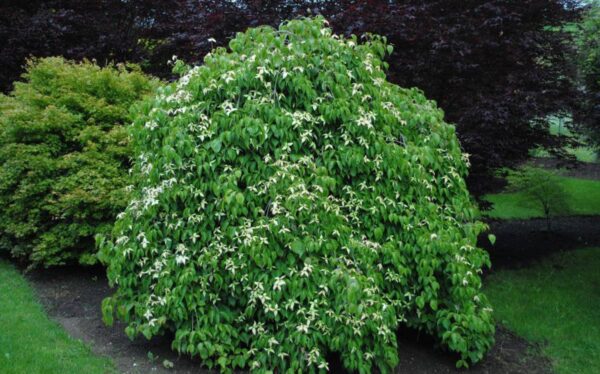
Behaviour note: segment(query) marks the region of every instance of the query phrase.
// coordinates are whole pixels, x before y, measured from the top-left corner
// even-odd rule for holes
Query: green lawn
[[[486,279],[486,293],[494,307],[497,320],[516,333],[531,341],[543,343],[543,352],[552,359],[554,367],[558,373],[600,373],[600,248],[578,250],[553,256],[537,266],[522,270],[499,271]]]
[[[569,117],[565,117],[561,118],[556,116],[551,116],[549,119],[549,132],[553,135],[564,135],[577,138],[581,141],[585,143],[585,138],[571,132],[566,124],[572,121]],[[577,158],[576,159],[582,162],[598,162],[598,151],[592,147],[582,146],[573,148],[569,147],[565,150]],[[549,152],[542,148],[531,150],[530,154],[534,157],[553,157]]]
[[[581,147],[572,148],[568,147],[566,149],[567,153],[573,155],[577,160],[581,162],[585,162],[589,163],[598,162],[598,152],[594,148],[581,146]],[[537,149],[530,152],[531,157],[550,158],[554,156],[547,151],[543,149]]]
[[[579,215],[600,215],[600,181],[566,177],[560,177],[560,182],[568,196],[568,203],[571,210],[570,214]],[[524,219],[544,216],[541,207],[535,208],[526,207],[525,198],[521,193],[500,193],[498,194],[487,195],[483,198],[494,204],[493,209],[485,214],[491,218],[508,219]]]
[[[60,374],[69,373],[115,373],[114,365],[108,359],[95,356],[84,343],[73,339],[55,322],[49,320],[40,304],[36,301],[32,290],[20,273],[16,271],[12,265],[0,260],[0,372],[4,374],[13,373],[17,374],[52,373]]]

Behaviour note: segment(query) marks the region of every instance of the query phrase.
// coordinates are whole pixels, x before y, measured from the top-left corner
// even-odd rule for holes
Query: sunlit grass
[[[95,356],[84,343],[73,339],[56,323],[48,319],[42,307],[36,300],[32,290],[20,273],[15,270],[13,266],[0,260],[0,372],[4,374],[30,374],[41,373],[45,374],[82,373],[115,373],[114,367],[108,359]]]
[[[553,365],[558,373],[600,373],[600,288],[600,248],[579,250],[554,256],[534,267],[520,270],[503,270],[489,276],[486,280],[486,292],[494,308],[497,320],[507,327],[528,340],[541,343],[545,354],[552,359]]]
[[[592,163],[598,162],[598,152],[594,148],[581,146],[573,148],[569,147],[566,148],[567,153],[573,155],[577,160],[581,162]],[[529,154],[533,157],[547,158],[553,157],[549,152],[543,149],[536,149]]]
[[[585,138],[580,135],[572,133],[567,124],[572,120],[568,117],[562,117],[552,116],[548,119],[550,135],[560,135],[577,138],[580,141],[585,143]],[[598,162],[598,150],[587,146],[580,146],[578,147],[567,147],[565,152],[572,154],[578,161],[591,163]],[[530,152],[531,157],[540,157],[544,158],[553,156],[543,148],[538,148]]]
[[[569,214],[574,215],[600,215],[600,181],[566,177],[559,177],[560,183],[563,187],[567,196],[567,202],[570,209]],[[526,195],[516,192],[514,193],[503,193],[487,195],[483,198],[493,203],[493,210],[484,213],[491,218],[508,219],[524,219],[540,217],[544,216],[541,206],[537,207],[530,207],[526,202]]]

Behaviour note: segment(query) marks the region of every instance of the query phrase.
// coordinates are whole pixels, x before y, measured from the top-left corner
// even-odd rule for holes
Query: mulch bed
[[[120,371],[127,373],[196,373],[210,372],[201,368],[201,362],[184,356],[180,357],[170,349],[170,338],[165,336],[148,341],[143,338],[130,341],[124,333],[124,325],[119,323],[107,328],[102,321],[100,307],[102,299],[111,293],[103,269],[73,267],[29,272],[27,276],[50,317],[60,323],[70,335],[89,344],[94,352],[112,358]],[[539,348],[499,326],[496,335],[496,344],[483,361],[468,371],[470,373],[492,374],[499,373],[551,373],[550,361],[539,353]],[[455,368],[456,357],[433,348],[435,344],[430,337],[407,330],[398,332],[400,362],[395,373],[453,373],[462,371]],[[331,372],[335,373],[344,372],[334,359],[331,365]],[[169,359],[175,366],[168,370],[162,366],[163,359]],[[148,357],[148,351],[156,358],[153,362]]]
[[[89,344],[95,353],[111,357],[120,371],[127,373],[195,373],[210,372],[201,368],[201,362],[184,356],[180,357],[170,349],[170,336],[161,337],[148,341],[143,338],[130,341],[124,333],[124,325],[119,323],[109,328],[102,322],[100,306],[102,299],[111,293],[103,268],[90,268],[72,267],[31,272],[27,274],[49,316],[61,324],[70,335]],[[527,266],[552,253],[585,247],[600,246],[600,216],[555,218],[552,222],[552,232],[547,232],[545,219],[515,220],[509,221],[489,220],[490,231],[496,235],[496,243],[492,246],[485,234],[481,236],[478,244],[489,251],[493,265],[492,271],[503,268],[515,268]],[[541,355],[539,346],[531,344],[498,325],[496,336],[496,344],[483,361],[467,371],[454,368],[456,357],[433,348],[433,338],[404,329],[398,333],[400,363],[394,372],[399,373],[430,374],[463,372],[483,374],[506,373],[552,373],[551,365],[548,359]],[[600,180],[600,164],[588,164],[566,171],[567,175]],[[551,159],[538,159],[533,161],[544,167],[555,167]],[[331,372],[343,372],[338,361],[332,356]],[[166,369],[162,365],[164,358],[174,363],[174,368]],[[149,351],[155,359],[149,360]]]
[[[29,272],[26,276],[34,288],[40,301],[50,318],[60,323],[71,336],[89,344],[95,353],[110,357],[122,373],[200,373],[209,371],[202,371],[197,362],[179,356],[170,349],[170,340],[166,337],[154,339],[149,341],[142,337],[131,342],[124,332],[125,325],[116,322],[112,327],[106,326],[102,320],[101,305],[102,300],[111,293],[103,268],[64,267],[66,268],[36,270]],[[168,370],[161,365],[165,358],[176,364],[174,368]],[[148,351],[158,358],[153,363],[148,357]]]
[[[131,342],[124,333],[124,325],[119,323],[107,328],[102,321],[100,307],[102,299],[111,293],[103,269],[99,267],[95,268],[68,267],[57,269],[35,270],[27,274],[49,316],[61,324],[70,335],[89,344],[95,353],[112,358],[120,371],[127,373],[195,373],[210,372],[201,368],[201,362],[184,356],[180,357],[170,349],[170,336],[160,337],[147,342],[143,337]],[[494,245],[488,242],[486,234],[480,237],[479,245],[487,249],[492,259],[493,266],[492,270],[528,266],[551,253],[585,247],[600,246],[600,216],[578,216],[552,219],[552,234],[545,231],[546,223],[544,219],[506,221],[494,220],[488,222],[497,239]],[[540,348],[513,334],[505,328],[498,326],[495,345],[482,362],[465,372],[474,373],[551,373],[551,363],[540,354]],[[407,330],[403,330],[398,333],[400,361],[396,373],[449,373],[462,372],[454,367],[456,357],[433,348],[435,344],[430,337]],[[331,364],[331,372],[344,372],[333,357]],[[174,363],[174,368],[167,369],[162,366],[164,358]],[[149,351],[155,359],[151,361],[148,357]]]
[[[481,235],[478,244],[489,252],[492,262],[492,270],[506,268],[517,268],[527,266],[553,253],[587,247],[600,247],[600,216],[571,216],[567,217],[557,217],[551,219],[551,232],[547,231],[545,219],[511,220],[490,220],[488,223],[490,227],[490,232],[496,236],[496,242],[493,246],[488,240],[486,234]]]
[[[72,267],[31,272],[27,274],[49,316],[61,324],[70,335],[89,344],[95,353],[112,358],[119,370],[126,373],[200,373],[209,371],[201,368],[201,362],[184,356],[180,357],[170,349],[170,336],[160,337],[148,341],[143,338],[130,341],[124,333],[124,325],[120,323],[108,328],[102,321],[100,307],[102,299],[111,293],[103,269]],[[478,245],[489,251],[493,266],[491,270],[529,266],[552,253],[585,247],[600,246],[600,216],[576,216],[552,219],[552,232],[547,232],[545,219],[513,220],[509,221],[489,220],[490,230],[497,238],[494,246],[489,242],[486,234],[481,235]],[[403,330],[398,333],[400,361],[395,373],[436,374],[463,372],[487,374],[504,373],[526,373],[539,374],[552,372],[550,360],[541,355],[539,346],[531,344],[498,325],[495,345],[482,362],[467,371],[455,369],[456,356],[432,348],[436,345],[432,338],[409,330]],[[600,180],[600,164],[582,164],[576,168],[565,171],[566,175]],[[536,164],[546,167],[556,167],[554,159],[535,159]],[[331,372],[344,372],[338,360],[332,357]],[[174,368],[166,369],[162,365],[164,358],[174,363]],[[149,351],[155,359],[149,360]]]

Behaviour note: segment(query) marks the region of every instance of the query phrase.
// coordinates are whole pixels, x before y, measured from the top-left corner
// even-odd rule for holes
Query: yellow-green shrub
[[[113,66],[101,68],[90,62],[74,63],[57,57],[29,61],[23,82],[17,82],[13,92],[8,96],[0,95],[0,248],[18,259],[48,266],[79,260],[86,263],[95,262],[94,235],[109,231],[117,213],[127,205],[127,195],[124,188],[128,183],[128,175],[130,146],[125,126],[131,122],[129,106],[154,90],[157,82],[142,74],[137,67]]]

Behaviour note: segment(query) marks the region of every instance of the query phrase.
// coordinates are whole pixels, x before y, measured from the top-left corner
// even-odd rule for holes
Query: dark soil
[[[33,271],[27,274],[49,316],[60,323],[70,335],[89,344],[95,353],[112,358],[121,372],[129,373],[200,373],[209,371],[202,368],[201,362],[184,356],[180,357],[170,349],[171,338],[167,336],[148,341],[142,338],[130,342],[124,333],[124,325],[118,323],[111,327],[106,327],[102,321],[100,307],[102,299],[111,293],[102,268],[88,268],[73,267],[68,268]],[[571,250],[588,246],[600,246],[600,216],[559,217],[552,220],[552,232],[547,232],[545,219],[504,221],[494,220],[489,222],[492,231],[497,237],[495,245],[490,244],[486,235],[481,235],[479,245],[489,250],[494,269],[526,266],[554,252]],[[540,354],[539,349],[499,325],[496,336],[496,344],[483,361],[467,371],[454,368],[456,357],[433,348],[435,342],[429,337],[405,330],[398,333],[400,363],[396,370],[397,373],[515,373],[551,373],[551,363]],[[165,369],[162,364],[164,358],[174,363],[174,369]],[[343,372],[334,359],[331,365],[332,372]],[[150,351],[155,360],[147,358]]]
[[[434,340],[426,336],[420,338],[413,333],[400,333],[398,341],[399,345],[400,363],[394,372],[399,373],[414,373],[443,374],[447,373],[482,374],[493,374],[497,373],[510,374],[524,373],[533,374],[552,373],[551,362],[541,354],[541,347],[532,344],[517,336],[502,326],[497,326],[495,345],[488,353],[485,359],[469,369],[455,369],[456,357],[447,353],[433,350]]]
[[[170,337],[164,337],[148,341],[143,338],[131,341],[125,336],[123,323],[109,328],[102,323],[100,306],[103,298],[111,293],[102,269],[85,269],[73,267],[54,270],[33,271],[27,274],[49,316],[60,323],[70,335],[89,344],[94,352],[112,358],[120,371],[127,373],[196,373],[209,372],[201,368],[201,361],[179,356],[170,349]],[[550,362],[539,354],[539,348],[514,335],[502,327],[497,327],[496,344],[483,361],[464,373],[551,373]],[[449,373],[462,372],[455,368],[456,357],[434,349],[434,341],[430,338],[411,331],[400,331],[398,339],[401,364],[396,369],[397,373]],[[169,360],[174,363],[173,369],[167,369],[162,366],[163,359]],[[344,372],[332,361],[331,366],[332,372]],[[148,351],[156,358],[153,362],[148,357]]]
[[[492,269],[509,268],[516,268],[530,265],[534,262],[555,252],[566,251],[586,247],[600,246],[600,216],[571,216],[567,217],[557,217],[551,219],[551,232],[547,231],[546,219],[510,220],[489,220],[490,232],[496,236],[496,242],[493,246],[487,239],[487,234],[481,235],[478,244],[490,253],[492,264]]]
[[[117,323],[110,328],[102,322],[101,305],[103,298],[111,294],[103,268],[93,268],[68,267],[59,269],[34,270],[27,275],[48,315],[62,325],[70,336],[88,343],[96,354],[107,356],[113,360],[120,371],[126,373],[196,373],[209,372],[201,370],[200,363],[183,357],[179,358],[170,348],[170,341],[167,337],[157,338],[149,341],[142,337],[132,342],[124,333],[125,324]],[[164,358],[174,363],[174,368],[168,370],[162,365]],[[153,363],[148,356],[149,351],[156,358]]]
[[[103,269],[71,267],[54,270],[33,271],[27,274],[49,316],[60,323],[70,335],[89,344],[94,352],[112,358],[119,370],[126,373],[195,373],[210,372],[201,368],[201,362],[184,356],[180,357],[170,349],[171,337],[165,336],[148,341],[142,338],[130,342],[124,333],[124,325],[119,323],[109,328],[102,322],[100,306],[102,299],[111,293]],[[566,251],[588,246],[600,246],[600,216],[556,218],[552,220],[552,232],[547,232],[545,219],[503,221],[490,220],[490,232],[496,235],[496,243],[492,246],[485,235],[480,236],[479,245],[489,251],[494,269],[527,266],[543,257],[558,251]],[[457,373],[551,373],[550,361],[540,354],[540,348],[513,334],[505,328],[498,326],[495,345],[482,362],[468,370],[459,370],[455,368],[456,357],[435,349],[433,339],[415,332],[403,330],[398,333],[400,363],[394,372],[420,374]],[[570,176],[594,179],[600,179],[600,164],[579,164],[576,168],[566,169],[565,174]],[[534,163],[546,167],[557,167],[555,159],[535,159]],[[338,361],[333,358],[331,364],[331,372],[343,372]],[[165,369],[162,364],[165,359],[174,363],[173,369]],[[149,351],[154,359],[149,359]]]

